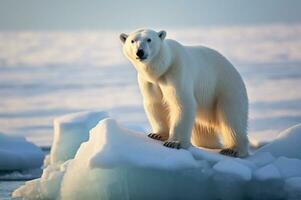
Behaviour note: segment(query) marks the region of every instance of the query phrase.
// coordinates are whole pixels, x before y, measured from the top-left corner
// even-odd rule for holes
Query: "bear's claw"
[[[223,149],[219,152],[223,155],[234,157],[238,157],[238,152],[232,149],[228,148],[227,149]]]
[[[164,138],[159,134],[152,133],[148,134],[148,136],[149,137],[156,140],[164,141]]]
[[[165,142],[163,145],[167,147],[172,148],[180,149],[181,147],[180,142],[174,141],[170,142]]]

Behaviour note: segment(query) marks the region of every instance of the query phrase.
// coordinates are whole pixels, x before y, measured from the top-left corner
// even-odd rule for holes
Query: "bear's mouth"
[[[147,56],[143,57],[136,57],[137,60],[142,61],[146,60],[147,58]]]

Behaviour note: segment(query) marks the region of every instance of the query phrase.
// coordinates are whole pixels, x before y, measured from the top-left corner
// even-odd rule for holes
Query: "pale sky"
[[[0,0],[0,30],[67,30],[130,29],[140,27],[183,27],[231,25],[250,25],[280,23],[301,23],[301,0],[147,0],[90,0],[81,1],[75,0],[64,0],[60,1],[54,0]]]

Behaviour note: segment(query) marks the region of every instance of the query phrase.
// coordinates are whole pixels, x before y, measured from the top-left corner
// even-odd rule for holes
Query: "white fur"
[[[235,149],[241,157],[246,156],[248,144],[247,133],[248,105],[248,100],[245,86],[240,75],[229,61],[216,51],[206,47],[200,46],[184,46],[174,40],[164,39],[166,34],[164,31],[158,33],[151,30],[142,29],[134,32],[128,35],[123,34],[123,51],[126,56],[132,63],[138,72],[138,80],[141,91],[144,98],[144,107],[153,130],[153,132],[159,134],[169,141],[179,141],[182,148],[188,148],[191,144],[211,148],[222,148],[220,140],[225,148]],[[143,48],[147,55],[147,59],[141,61],[137,59],[136,54],[138,48]],[[149,37],[152,42],[146,42]],[[130,42],[134,39],[134,43]]]

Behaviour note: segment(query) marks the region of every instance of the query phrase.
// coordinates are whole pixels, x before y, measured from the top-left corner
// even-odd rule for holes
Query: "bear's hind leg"
[[[247,126],[247,109],[245,106],[237,104],[226,104],[218,108],[219,131],[221,132],[224,149],[220,152],[221,154],[236,157],[244,157],[248,155],[248,149]]]
[[[223,138],[223,144],[224,148],[220,151],[221,154],[236,157],[244,157],[248,155],[248,140],[246,136],[238,134],[237,133],[236,131],[229,127],[223,127],[221,130],[221,131]]]

